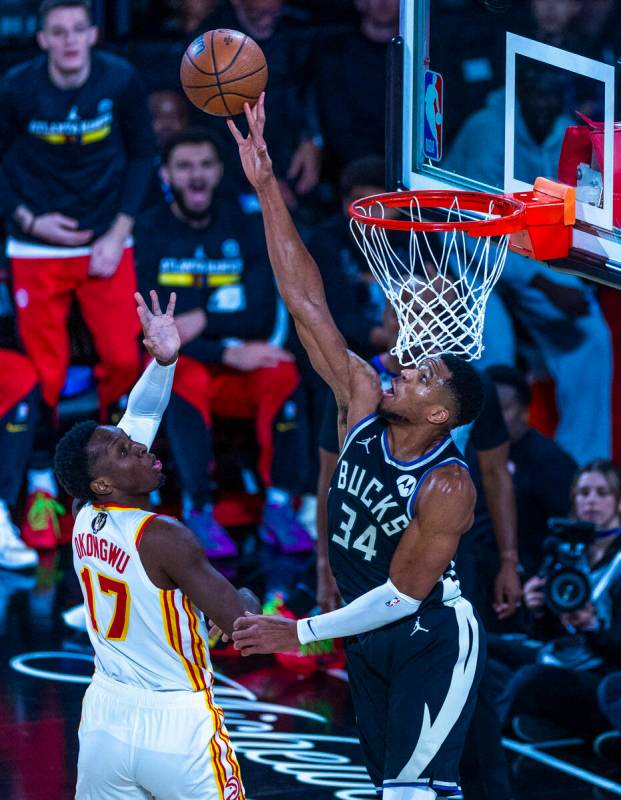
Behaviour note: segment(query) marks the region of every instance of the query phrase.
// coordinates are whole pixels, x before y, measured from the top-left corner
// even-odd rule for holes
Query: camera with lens
[[[550,534],[543,542],[544,560],[539,575],[546,579],[545,590],[545,602],[555,614],[567,613],[582,607],[589,601],[591,593],[588,547],[594,537],[594,524],[570,519],[552,518],[547,521]]]

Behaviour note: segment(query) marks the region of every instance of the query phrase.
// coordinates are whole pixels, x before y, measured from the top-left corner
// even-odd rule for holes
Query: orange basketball
[[[189,100],[202,111],[217,116],[230,116],[242,113],[245,101],[253,107],[266,85],[268,73],[265,57],[259,46],[248,36],[235,30],[217,29],[202,34],[188,46],[181,62],[180,75],[181,84]]]

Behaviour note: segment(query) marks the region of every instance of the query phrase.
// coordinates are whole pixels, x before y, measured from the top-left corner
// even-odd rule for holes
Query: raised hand
[[[240,157],[245,174],[249,181],[257,191],[268,183],[274,178],[271,161],[263,135],[265,123],[265,110],[264,106],[265,94],[263,92],[252,110],[246,102],[244,106],[244,111],[249,127],[249,133],[247,137],[243,136],[231,118],[227,118],[227,124],[238,146]]]
[[[140,293],[136,292],[134,296],[137,304],[137,311],[143,330],[143,343],[148,353],[162,365],[172,364],[177,358],[180,346],[180,338],[173,317],[176,300],[176,293],[171,293],[165,313],[161,311],[157,294],[153,289],[150,293],[152,307],[151,311]]]

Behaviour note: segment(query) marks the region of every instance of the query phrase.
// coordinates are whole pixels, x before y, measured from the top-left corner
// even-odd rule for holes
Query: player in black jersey
[[[263,137],[264,105],[262,97],[252,111],[246,106],[250,135],[244,139],[231,119],[228,124],[237,143],[245,173],[257,191],[261,203],[270,259],[281,293],[315,369],[333,388],[339,409],[341,453],[329,495],[330,562],[346,607],[295,623],[278,617],[249,616],[236,620],[235,645],[244,655],[294,649],[301,643],[341,636],[347,637],[348,668],[360,736],[368,771],[379,794],[390,800],[427,800],[459,791],[457,769],[484,659],[484,633],[471,604],[462,597],[452,561],[461,536],[471,526],[476,494],[466,466],[451,441],[449,429],[473,420],[481,409],[481,382],[472,366],[451,354],[427,359],[402,372],[383,393],[375,369],[349,351],[330,314],[317,266],[301,241],[280,193]]]

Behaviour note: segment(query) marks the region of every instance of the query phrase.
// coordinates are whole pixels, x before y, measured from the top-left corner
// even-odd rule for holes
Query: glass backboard
[[[577,220],[570,257],[551,266],[617,286],[621,285],[621,122],[616,86],[619,78],[614,37],[617,3],[599,0],[592,4],[512,0],[401,0],[401,39],[393,44],[391,81],[393,90],[389,140],[391,189],[474,189],[501,193],[528,190],[539,176],[577,185]],[[603,15],[599,30],[590,15],[587,27],[577,15],[583,4]],[[620,156],[615,171],[615,144]]]

